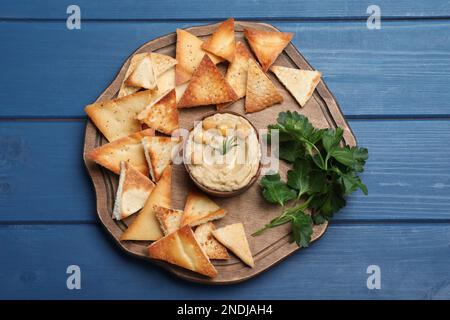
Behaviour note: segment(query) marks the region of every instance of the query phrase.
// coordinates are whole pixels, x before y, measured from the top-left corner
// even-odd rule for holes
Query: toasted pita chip
[[[164,233],[166,235],[175,231],[179,229],[183,212],[184,211],[179,210],[171,209],[155,205],[154,208],[156,218],[157,218]]]
[[[150,53],[151,58],[154,72],[156,79],[157,86],[160,87],[161,85],[159,77],[168,70],[174,66],[177,62],[175,59],[169,56],[157,53]],[[125,82],[129,77],[139,63],[148,53],[139,53],[132,56],[129,66],[125,74],[125,76],[118,94],[118,98],[126,96],[134,93],[140,90],[140,87],[128,86]],[[171,88],[175,87],[175,68],[173,71],[173,84]],[[165,87],[160,89],[160,93],[164,92],[169,88]]]
[[[266,72],[286,46],[287,46],[291,40],[294,34],[274,31],[265,31],[253,29],[247,28],[249,29],[244,29],[244,34],[250,45],[258,60],[261,64],[263,70]]]
[[[147,129],[119,139],[101,146],[86,153],[85,157],[92,160],[117,174],[120,174],[120,165],[121,161],[129,162],[136,170],[148,177],[149,172],[141,141],[145,137],[149,137],[154,135],[154,129]]]
[[[176,104],[176,92],[174,88],[166,94],[150,104],[150,105],[137,116],[138,120],[146,124],[150,127],[165,134],[170,135],[174,130],[179,128],[178,115],[178,110]]]
[[[200,246],[195,238],[194,234],[189,226],[185,226],[175,232],[171,233],[163,238],[152,244],[148,248],[149,256],[154,259],[162,260],[210,277],[214,277],[218,274],[217,271],[211,263],[205,253]]]
[[[153,66],[150,54],[146,54],[139,62],[126,80],[125,83],[126,85],[136,87],[154,90],[157,86],[156,81],[156,77],[153,68]]]
[[[225,79],[235,91],[237,95],[238,99],[244,97],[246,93],[247,81],[248,65],[248,61],[251,57],[251,56],[245,45],[240,41],[236,43],[236,50],[235,59],[230,64],[227,70],[226,74]],[[218,104],[217,109],[221,110],[225,108],[232,103],[225,103],[223,104]]]
[[[155,185],[147,176],[145,176],[127,162],[122,161],[120,164],[121,169],[120,174],[119,183],[116,195],[113,213],[113,218],[117,220],[123,219],[133,214],[142,208]]]
[[[168,207],[172,207],[171,188],[171,176],[172,170],[171,166],[168,166],[147,200],[144,206],[133,221],[121,236],[120,240],[149,240],[154,241],[160,239],[163,235],[162,231],[155,215],[154,206]]]
[[[155,75],[156,79],[157,78],[168,70],[173,67],[177,64],[177,60],[167,55],[162,54],[158,53],[150,53],[151,57],[153,68]]]
[[[245,263],[250,267],[254,267],[254,262],[253,257],[248,244],[243,224],[241,223],[235,223],[212,231],[213,236],[222,244],[230,250],[237,256]]]
[[[177,29],[176,58],[178,62],[176,66],[176,84],[177,86],[186,82],[190,80],[193,74],[197,67],[200,63],[204,56],[207,52],[201,49],[203,41],[198,38],[192,34],[188,32],[181,29]],[[215,54],[208,53],[209,56],[215,65],[220,62],[224,60],[214,55]]]
[[[260,111],[275,104],[283,102],[283,98],[267,75],[261,70],[257,64],[252,58],[248,60],[249,63],[246,94],[245,103],[245,109],[247,113]]]
[[[179,148],[181,140],[181,137],[171,137],[155,136],[148,139],[144,139],[142,142],[144,148],[145,156],[147,160],[151,176],[153,181],[158,181],[166,167],[172,163],[172,160]]]
[[[150,90],[146,90],[117,99],[99,102],[86,106],[85,111],[96,126],[110,142],[137,132],[141,130],[141,124],[136,118],[138,114],[144,110],[147,105],[156,98],[155,94]]]
[[[205,195],[194,191],[190,191],[188,195],[186,201],[184,212],[181,223],[182,226],[187,225],[194,226],[202,224],[207,222],[213,220],[221,218],[226,215],[226,210],[221,208],[214,202]]]
[[[218,104],[226,102],[235,101],[237,96],[233,89],[224,78],[221,73],[212,62],[208,55],[206,54],[192,77],[183,95],[178,103],[178,108],[186,108],[205,105]]]
[[[222,58],[231,62],[234,60],[236,47],[235,43],[234,24],[234,18],[230,18],[220,24],[216,30],[206,42],[204,42],[201,48]]]
[[[223,246],[213,237],[212,232],[216,228],[212,222],[207,222],[207,223],[199,225],[196,229],[194,233],[197,240],[207,255],[211,259],[221,259],[225,260],[230,258],[226,248]]]
[[[302,108],[311,97],[317,85],[320,81],[321,73],[317,71],[303,70],[284,67],[278,66],[272,66],[271,70],[294,97]]]
[[[176,86],[175,91],[176,89],[176,99],[177,105],[186,90],[188,85],[188,83],[186,83]]]

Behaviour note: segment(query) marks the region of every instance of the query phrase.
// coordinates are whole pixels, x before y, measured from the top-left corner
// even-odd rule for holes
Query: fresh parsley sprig
[[[277,203],[283,207],[282,213],[252,235],[259,235],[268,229],[291,222],[293,239],[299,246],[304,247],[308,246],[313,232],[313,225],[322,223],[332,218],[333,214],[346,205],[345,197],[359,189],[366,195],[368,191],[358,174],[363,172],[365,164],[368,158],[368,150],[360,147],[342,146],[343,128],[329,129],[315,129],[306,117],[297,113],[288,111],[279,114],[277,123],[269,126],[268,142],[274,130],[278,130],[280,143],[278,154],[281,159],[293,164],[292,169],[287,172],[287,182],[282,181],[279,173],[270,173],[264,176],[260,182],[263,196],[269,203]],[[287,202],[295,199],[295,203],[289,208],[284,207]],[[312,210],[312,215],[306,213],[307,208]]]

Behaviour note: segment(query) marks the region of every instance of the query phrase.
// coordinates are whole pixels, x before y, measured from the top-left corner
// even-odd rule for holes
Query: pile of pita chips
[[[213,236],[222,244],[229,249],[244,262],[249,266],[252,267],[254,266],[254,261],[247,240],[243,224],[241,223],[235,223],[212,231]]]
[[[167,235],[179,229],[181,222],[182,214],[183,216],[183,211],[179,210],[162,207],[155,205],[154,208],[155,214],[165,235]]]
[[[144,206],[137,215],[135,220],[131,223],[121,236],[120,240],[147,240],[154,241],[163,237],[163,233],[158,222],[156,217],[155,206],[170,208],[172,206],[171,187],[171,181],[172,167],[168,166],[157,183],[147,200]]]
[[[169,166],[172,162],[172,160],[179,149],[181,138],[157,136],[152,137],[148,137],[142,140],[142,144],[144,149],[145,158],[147,159],[150,175],[153,181],[158,181],[161,177],[167,166]]]
[[[154,136],[154,129],[147,129],[103,145],[86,153],[85,156],[93,161],[117,174],[120,174],[120,163],[123,161],[127,162],[133,166],[138,171],[147,177],[149,172],[141,140],[146,137],[150,137]]]
[[[176,30],[177,35],[176,52],[176,59],[178,63],[175,68],[176,70],[176,86],[180,85],[190,80],[194,72],[197,68],[204,56],[207,52],[202,49],[203,41],[198,38],[194,35],[188,32],[181,29]],[[214,64],[220,63],[223,59],[216,56],[214,54],[208,53],[209,58],[210,57]]]
[[[116,195],[113,213],[113,218],[117,220],[122,220],[133,214],[142,208],[153,189],[155,185],[149,178],[141,173],[130,164],[127,162],[122,161],[120,164],[121,169],[120,174],[119,183]]]
[[[177,61],[173,58],[169,56],[161,54],[155,53],[140,53],[136,54],[131,58],[129,66],[125,74],[124,80],[119,91],[118,96],[119,98],[136,92],[143,88],[139,83],[135,82],[133,78],[137,76],[139,74],[135,74],[131,80],[130,78],[140,65],[141,73],[140,73],[144,78],[151,79],[155,79],[155,84],[158,85],[158,78],[164,73],[176,65]],[[145,65],[150,65],[151,69],[145,69]],[[149,89],[153,89],[156,87],[148,88]],[[141,62],[145,60],[144,64]],[[149,71],[145,73],[146,70]]]
[[[154,129],[165,134],[169,135],[175,130],[179,128],[178,111],[176,104],[176,90],[172,89],[164,95],[159,98],[146,107],[137,117],[137,119]]]
[[[304,107],[307,102],[311,97],[316,87],[320,81],[321,77],[321,73],[317,71],[305,70],[284,67],[278,66],[272,66],[271,70],[294,97],[301,107]]]
[[[148,90],[139,92],[124,97],[92,104],[85,107],[85,111],[98,129],[99,129],[106,138],[110,142],[137,132],[141,130],[141,123],[137,120],[137,116],[152,100],[156,98],[154,92]]]
[[[216,228],[212,222],[208,222],[198,226],[195,230],[194,234],[197,240],[209,258],[212,259],[226,260],[230,258],[226,248],[222,245],[213,237],[212,232]]]
[[[249,59],[248,62],[249,66],[248,67],[247,86],[245,102],[245,109],[248,113],[260,111],[275,104],[283,102],[283,98],[267,75],[264,73],[253,59]]]
[[[188,195],[186,201],[184,212],[181,223],[182,226],[186,225],[195,226],[214,220],[222,218],[226,214],[226,210],[221,208],[213,201],[204,194],[192,191]]]
[[[218,273],[201,247],[196,239],[192,230],[189,226],[185,226],[171,233],[148,247],[148,252],[150,257],[155,259],[162,260],[210,277],[215,277]]]
[[[234,101],[237,99],[237,95],[211,60],[208,55],[205,54],[200,64],[194,73],[183,95],[178,103],[178,108],[186,108],[206,105],[219,104]]]
[[[235,57],[236,43],[235,45],[234,22],[234,18],[230,18],[218,26],[216,30],[206,42],[204,42],[201,48],[230,62],[234,61]]]
[[[244,34],[246,38],[262,67],[265,72],[268,71],[269,67],[272,65],[279,55],[290,42],[294,34],[275,31],[266,31],[248,28],[244,30]]]
[[[225,80],[229,83],[237,95],[237,99],[243,98],[246,94],[247,84],[248,60],[251,59],[251,56],[245,45],[240,41],[236,43],[236,51],[234,60],[229,65],[225,76]],[[231,104],[229,103],[225,103],[223,104],[218,104],[217,109],[221,110],[225,108]]]

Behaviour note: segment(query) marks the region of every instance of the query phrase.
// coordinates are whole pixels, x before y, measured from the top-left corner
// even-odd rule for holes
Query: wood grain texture
[[[291,31],[297,33],[292,43],[301,50],[312,66],[322,72],[325,80],[348,118],[449,116],[450,92],[446,86],[450,81],[450,63],[447,37],[450,32],[450,25],[444,21],[383,21],[382,30],[367,30],[365,21],[349,22],[275,22],[274,25],[284,31]],[[15,117],[56,118],[85,117],[82,106],[92,103],[114,77],[123,62],[131,52],[148,40],[172,32],[178,27],[183,28],[197,23],[185,22],[125,22],[121,23],[105,22],[86,22],[80,30],[69,31],[62,22],[5,22],[0,25],[0,43],[9,43],[0,51],[0,83],[1,118]],[[32,48],[33,58],[29,56],[28,48]]]
[[[0,251],[1,268],[0,279],[0,299],[29,298],[68,299],[84,298],[92,299],[306,299],[450,299],[450,271],[449,262],[450,224],[408,224],[336,225],[332,223],[323,239],[313,244],[311,248],[299,251],[275,267],[247,282],[230,286],[205,286],[181,281],[163,270],[145,261],[130,258],[122,253],[117,246],[108,239],[100,226],[90,225],[56,225],[0,226],[0,243],[7,243]],[[66,268],[73,264],[81,267],[81,290],[66,290]],[[368,290],[366,284],[368,275],[365,271],[369,265],[379,265],[381,269],[381,290]]]
[[[178,276],[189,281],[211,284],[230,284],[248,280],[283,260],[300,249],[296,244],[291,242],[290,228],[287,224],[257,237],[247,237],[256,265],[251,269],[237,259],[214,263],[219,275],[213,278],[208,278],[161,261],[154,261]],[[299,110],[298,105],[282,84],[278,82],[269,74],[284,99],[283,103],[245,116],[256,129],[264,129],[275,120],[280,112],[294,109],[305,115],[314,126],[320,128],[343,128],[343,140],[345,144],[352,146],[356,145],[356,140],[332,94],[323,81],[319,82],[313,95],[305,106]],[[119,241],[123,233],[130,221],[116,221],[112,219],[112,210],[118,182],[118,177],[85,157],[84,159],[95,188],[97,201],[97,213],[101,222],[120,247],[128,253],[148,260],[147,248],[149,243],[136,241]],[[227,210],[227,215],[217,222],[218,227],[242,221],[248,235],[253,233],[280,213],[279,207],[266,203],[260,194],[260,187],[255,183],[244,193],[228,199],[214,199],[221,207]],[[183,164],[173,166],[172,181],[172,204],[175,209],[182,209],[187,195],[194,187]],[[133,53],[156,52],[175,57],[176,34],[173,33],[148,42]],[[289,44],[274,62],[278,65],[304,69],[313,69],[293,45]],[[192,128],[193,124],[215,108],[215,106],[179,109],[179,127],[187,129]],[[104,101],[116,97],[131,59],[131,56],[124,63],[117,76],[96,101]],[[107,141],[89,120],[86,129],[84,152],[89,152]],[[235,23],[235,35],[237,40],[244,40],[243,29],[249,27],[269,31],[278,31],[275,27],[268,24],[240,21]],[[204,40],[214,32],[219,24],[212,24],[185,29]],[[318,240],[326,231],[327,223],[313,227],[311,242]],[[241,98],[226,110],[244,114],[244,103]],[[278,169],[274,169],[285,177],[288,167],[281,161]],[[252,212],[264,212],[264,215],[256,215]]]
[[[79,0],[75,3],[81,8],[83,19],[113,19],[117,20],[130,19],[216,19],[224,19],[231,17],[242,19],[265,19],[269,18],[290,19],[301,19],[324,18],[336,19],[355,18],[364,18],[368,16],[366,12],[368,6],[374,3],[368,0],[342,0],[338,1],[324,0],[319,2],[312,0],[293,1],[285,0],[279,0],[275,2],[271,0],[248,1],[234,0],[226,1],[210,0],[207,5],[202,0],[183,1],[179,0],[173,1],[158,1],[154,0],[148,1],[130,0],[126,1],[114,0],[106,2],[100,1]],[[66,8],[74,2],[66,0],[61,1],[53,0],[39,1],[39,3],[25,1],[3,0],[0,18],[67,19]],[[450,17],[450,6],[447,0],[423,0],[411,2],[407,0],[390,1],[386,0],[378,0],[376,4],[381,7],[382,13],[385,18],[400,17]]]
[[[358,192],[348,197],[348,205],[335,217],[336,221],[423,220],[450,220],[450,150],[444,147],[450,139],[450,120],[402,120],[395,121],[351,120],[350,124],[360,145],[368,148],[370,155],[363,178],[369,189],[369,195],[365,196]],[[81,159],[80,154],[82,147],[85,122],[49,121],[14,121],[0,123],[0,224],[11,220],[15,223],[35,221],[60,222],[78,221],[83,222],[96,222],[94,192]]]

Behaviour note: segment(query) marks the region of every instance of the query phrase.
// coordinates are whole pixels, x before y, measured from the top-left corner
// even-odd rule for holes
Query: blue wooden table
[[[59,0],[33,1],[1,0],[0,8],[0,298],[52,298],[213,299],[308,299],[321,298],[384,299],[389,298],[450,299],[450,1],[324,0],[192,1],[125,1]],[[233,286],[212,287],[184,282],[147,262],[125,256],[96,221],[94,192],[81,158],[86,118],[82,107],[94,100],[114,77],[119,67],[132,51],[146,41],[184,27],[225,19],[231,16],[243,20],[264,20],[285,31],[295,32],[294,43],[314,67],[323,73],[324,79],[336,97],[361,145],[370,148],[370,158],[363,178],[369,189],[368,198],[359,193],[350,197],[348,206],[338,214],[325,236],[310,248],[299,252],[253,280]],[[81,30],[69,30],[66,26],[67,8],[72,3],[81,8]],[[81,269],[81,290],[69,290],[66,285],[68,265],[78,265]],[[367,29],[368,8],[372,3],[381,9],[381,29]],[[381,273],[381,288],[369,290],[367,268],[372,265],[379,266]]]

